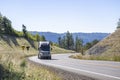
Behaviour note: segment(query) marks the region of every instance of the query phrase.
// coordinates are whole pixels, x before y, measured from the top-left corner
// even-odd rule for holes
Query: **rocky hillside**
[[[105,38],[97,44],[88,50],[86,53],[91,54],[97,54],[108,55],[109,53],[109,57],[111,55],[120,55],[120,29],[118,29],[113,33],[109,35],[109,36]]]

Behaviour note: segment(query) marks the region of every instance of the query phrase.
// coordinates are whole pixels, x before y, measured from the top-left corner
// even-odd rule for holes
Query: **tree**
[[[79,36],[76,36],[75,43],[75,51],[78,52],[80,52],[83,56],[84,52],[83,54],[84,51],[83,40],[79,38],[77,37]]]
[[[74,47],[74,41],[72,35],[69,31],[67,31],[66,36],[66,41],[65,39],[66,43],[66,48],[69,49],[73,49]]]
[[[72,35],[68,30],[66,34],[66,35],[61,38],[60,36],[58,39],[58,43],[61,48],[63,48],[73,50],[74,48],[74,40]]]
[[[3,16],[2,15],[0,12],[0,33],[5,34],[14,35],[12,36],[17,36],[17,31],[12,28],[12,23],[7,17]]]
[[[36,37],[36,41],[40,42],[38,41],[40,41],[40,37],[39,34],[36,34],[35,37]]]
[[[93,45],[91,46],[93,46],[99,42],[100,41],[96,39],[94,40],[93,40],[91,44]]]
[[[28,39],[28,34],[27,36],[28,33],[27,32],[26,27],[23,23],[22,27],[23,29],[22,28],[23,33],[23,36]]]
[[[76,36],[75,43],[75,51],[77,52],[81,52],[82,50],[82,46],[83,48],[82,44],[82,40],[77,37],[79,36]]]
[[[1,11],[0,13],[0,17],[2,17]]]
[[[4,16],[3,19],[2,25],[3,25],[4,32],[7,34],[12,34],[13,36],[14,32],[14,29],[12,27],[11,22],[8,18]]]
[[[3,27],[3,19],[1,13],[0,14],[0,33],[3,33],[3,29],[2,31]]]
[[[59,47],[62,47],[62,38],[60,37],[58,37],[58,41]]]
[[[119,18],[117,29],[120,28],[120,20]]]
[[[92,45],[89,41],[87,44],[86,42],[85,49],[87,50],[91,48],[92,46]]]
[[[67,49],[66,42],[66,37],[64,35],[63,38],[61,41],[61,48],[63,48]]]
[[[69,49],[70,49],[70,35],[69,31],[67,31],[66,36],[66,48]]]
[[[70,47],[69,47],[72,51],[74,48],[74,40],[72,34],[70,36],[70,41],[69,39],[70,43]]]
[[[40,37],[40,41],[46,41],[45,37],[43,35]]]
[[[91,42],[86,43],[85,48],[87,51],[89,49],[99,42],[100,41],[96,39]]]

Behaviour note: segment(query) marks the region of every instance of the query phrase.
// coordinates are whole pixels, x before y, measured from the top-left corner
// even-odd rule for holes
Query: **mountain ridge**
[[[84,44],[88,42],[90,42],[96,39],[99,40],[101,40],[110,34],[111,33],[104,33],[98,32],[88,33],[78,32],[74,32],[76,33],[72,33],[74,39],[74,41],[76,36],[77,36],[81,39],[83,40]],[[35,34],[39,33],[37,34],[42,35],[44,35],[46,38],[46,40],[51,41],[57,43],[58,39],[58,37],[62,37],[67,33],[62,33],[48,32],[44,32],[34,31],[30,31],[30,33]]]

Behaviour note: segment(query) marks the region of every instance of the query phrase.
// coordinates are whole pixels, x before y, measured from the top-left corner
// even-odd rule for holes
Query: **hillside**
[[[120,29],[117,29],[116,31],[105,38],[94,46],[85,52],[85,55],[83,55],[79,54],[70,56],[70,57],[79,59],[94,60],[103,60],[116,61],[120,61]]]
[[[0,80],[29,80],[40,80],[38,79],[42,80],[46,79],[47,80],[61,80],[59,76],[58,78],[58,75],[52,72],[45,68],[34,64],[28,61],[26,57],[34,55],[37,55],[38,52],[37,47],[38,43],[36,41],[28,40],[22,37],[18,37],[7,35],[0,35]],[[52,46],[52,53],[67,53],[72,52],[74,51],[67,50],[54,46]],[[24,46],[22,45],[26,46],[30,46],[30,49],[31,50],[27,51],[26,47],[24,51],[23,51],[21,46]]]
[[[120,54],[120,29],[117,30],[113,33],[109,35],[109,36],[105,38],[86,52],[89,54],[112,54],[110,55],[115,54]]]
[[[26,46],[30,46],[30,51],[32,51],[31,54],[34,50],[36,53],[37,47],[37,42],[35,42],[31,40],[27,40],[24,38],[20,37],[16,37],[8,35],[4,35],[0,36],[0,51],[4,51],[9,50],[11,51],[12,50],[16,51],[14,50],[22,51],[21,45],[22,47],[23,45]]]
[[[38,42],[30,40],[25,40],[27,39],[20,37],[16,37],[7,35],[3,35],[1,36],[0,37],[0,51],[6,51],[7,50],[12,51],[10,50],[14,51],[17,50],[15,51],[20,51],[22,53],[23,52],[22,48],[23,44],[25,46],[30,46],[29,56],[31,53],[31,55],[35,54],[33,55],[37,55],[38,51],[37,49],[38,47]],[[55,54],[62,53],[70,53],[75,51],[70,50],[66,50],[58,47],[56,46],[52,46],[52,51],[50,51],[54,54],[55,52]],[[26,48],[25,51],[27,51]]]
[[[101,40],[110,34],[108,33],[82,33],[78,32],[80,33],[72,33],[74,40],[76,36],[77,36],[83,40],[84,44],[88,42],[90,42],[96,39],[99,40]],[[32,34],[36,34],[37,33],[41,35],[44,35],[46,38],[46,40],[56,42],[54,43],[58,42],[58,37],[62,37],[67,33],[60,33],[46,32],[41,32],[31,31]]]
[[[37,42],[32,41],[30,40],[26,40],[26,39],[22,37],[18,37],[7,35],[0,35],[0,80],[40,80],[38,79],[42,80],[46,79],[47,80],[60,80],[60,79],[57,75],[45,68],[34,64],[28,61],[26,57],[33,55],[37,55],[38,51],[37,50]],[[26,46],[30,46],[30,50],[28,52],[25,47],[25,49],[24,52],[21,47],[22,46],[24,45]]]

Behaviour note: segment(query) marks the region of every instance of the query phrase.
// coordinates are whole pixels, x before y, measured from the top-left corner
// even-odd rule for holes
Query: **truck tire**
[[[41,59],[41,57],[39,53],[38,55],[38,59]]]
[[[52,60],[51,59],[51,57],[50,55],[48,59]]]

